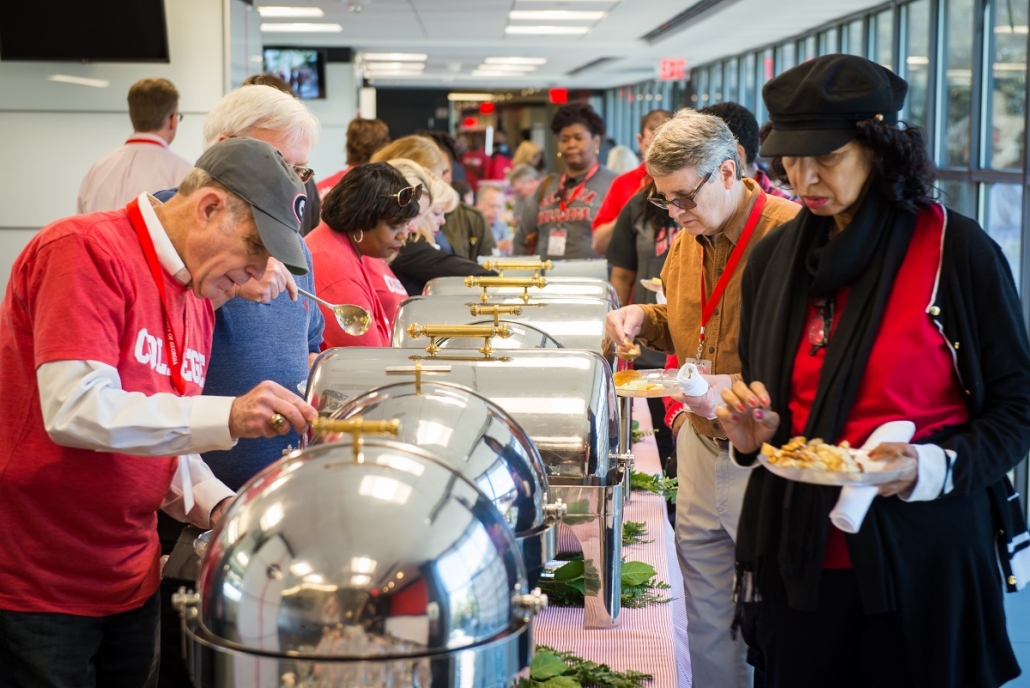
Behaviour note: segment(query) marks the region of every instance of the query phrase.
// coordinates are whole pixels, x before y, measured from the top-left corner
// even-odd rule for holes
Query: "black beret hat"
[[[896,124],[908,89],[907,82],[879,64],[857,56],[834,54],[813,59],[789,70],[767,82],[763,88],[763,96],[773,128],[759,150],[763,157],[824,155],[847,144],[857,133],[856,123],[875,117],[888,124]]]

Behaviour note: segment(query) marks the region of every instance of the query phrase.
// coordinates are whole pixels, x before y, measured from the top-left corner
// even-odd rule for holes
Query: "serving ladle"
[[[339,325],[343,331],[352,336],[361,336],[367,332],[371,323],[371,316],[368,311],[358,306],[349,304],[337,305],[332,304],[303,289],[298,288],[298,293],[324,306],[333,312]]]

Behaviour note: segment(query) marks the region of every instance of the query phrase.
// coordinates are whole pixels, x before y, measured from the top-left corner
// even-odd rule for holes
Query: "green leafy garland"
[[[635,444],[641,441],[646,437],[654,435],[656,430],[640,431],[638,421],[634,420],[631,423],[631,442]]]
[[[517,688],[583,688],[587,687],[606,688],[642,688],[644,682],[654,678],[650,675],[636,671],[616,672],[604,664],[598,664],[581,658],[570,652],[562,652],[543,645],[536,647],[536,653],[530,667],[530,678],[520,680]]]
[[[645,540],[647,533],[646,523],[642,522],[626,521],[623,525],[622,547],[626,547],[637,544],[644,544],[653,542],[653,540]]]
[[[672,588],[669,584],[657,579],[657,571],[651,566],[643,562],[633,561],[623,561],[621,579],[622,584],[621,605],[627,608],[639,608],[652,604],[664,604],[670,602],[672,598],[665,596],[663,591]],[[584,606],[587,581],[586,571],[587,565],[580,554],[555,570],[552,578],[541,578],[538,583],[541,591],[547,594],[550,604],[557,606]],[[590,577],[597,581],[596,573]]]
[[[630,485],[632,490],[642,490],[663,496],[669,502],[675,502],[678,488],[678,478],[665,478],[661,474],[653,475],[631,470]]]

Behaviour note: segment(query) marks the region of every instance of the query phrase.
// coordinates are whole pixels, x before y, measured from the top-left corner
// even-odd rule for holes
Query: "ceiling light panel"
[[[453,92],[448,94],[448,100],[453,102],[454,101],[492,101],[495,95],[488,93]]]
[[[266,18],[320,18],[324,17],[324,11],[318,7],[301,7],[279,6],[264,6],[257,8],[261,17]]]
[[[342,26],[337,23],[261,23],[261,32],[307,33],[333,33],[342,32]]]
[[[487,57],[484,61],[485,64],[494,65],[542,65],[547,62],[547,58],[529,57]]]
[[[510,25],[505,28],[505,34],[516,35],[584,35],[590,32],[590,27],[572,26],[544,25],[528,25],[524,26],[516,25]]]
[[[535,71],[538,67],[531,65],[520,65],[498,64],[483,64],[478,69],[490,71],[517,72],[530,72]]]
[[[399,70],[420,71],[426,67],[424,63],[385,62],[384,62],[372,62],[363,64],[367,70],[377,71]]]
[[[516,21],[579,21],[594,22],[599,21],[606,16],[606,12],[598,11],[554,10],[512,10],[509,15],[509,19]]]
[[[361,53],[361,58],[367,62],[373,61],[390,62],[424,62],[429,59],[427,54],[405,53],[369,53]]]

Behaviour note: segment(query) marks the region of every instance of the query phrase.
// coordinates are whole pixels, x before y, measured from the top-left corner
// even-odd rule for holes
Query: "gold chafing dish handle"
[[[521,315],[522,311],[522,307],[517,305],[489,305],[469,304],[470,311],[470,315],[475,316],[483,316],[492,315],[494,327],[499,326],[499,318],[501,314],[505,314],[515,316]]]
[[[488,260],[483,263],[484,269],[497,271],[502,278],[505,270],[529,270],[533,271],[535,277],[539,276],[541,270],[549,270],[553,269],[553,262],[550,260],[543,261],[535,260]]]
[[[336,419],[319,417],[310,424],[312,432],[317,435],[332,434],[350,434],[352,438],[352,451],[354,462],[362,462],[363,435],[372,434],[396,437],[400,429],[400,419],[382,420],[365,420],[360,417],[345,419]]]
[[[496,336],[507,338],[513,334],[512,330],[506,325],[493,326],[489,325],[421,325],[414,323],[407,328],[406,332],[413,339],[424,337],[430,337],[430,345],[426,348],[426,352],[434,356],[439,350],[437,338],[464,337],[484,337],[484,346],[478,350],[488,357],[493,351],[489,341]]]
[[[387,374],[403,374],[414,373],[415,381],[415,392],[417,396],[421,396],[422,375],[436,373],[449,373],[453,367],[447,365],[427,366],[423,366],[420,360],[415,360],[414,366],[389,366],[384,369]]]
[[[490,287],[520,287],[524,290],[521,297],[524,302],[529,302],[528,288],[533,287],[542,288],[547,285],[547,280],[539,275],[535,275],[531,277],[504,277],[482,276],[469,276],[464,279],[464,283],[468,288],[481,287],[483,291],[480,296],[480,300],[486,302],[490,297],[486,290]]]

